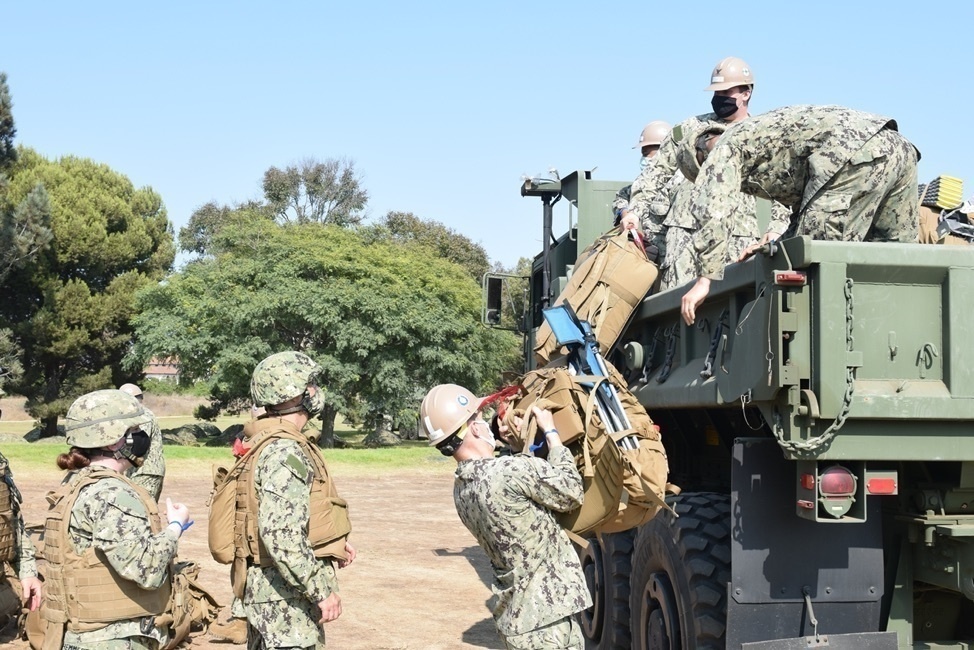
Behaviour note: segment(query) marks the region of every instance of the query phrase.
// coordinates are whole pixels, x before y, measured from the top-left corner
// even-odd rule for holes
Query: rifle
[[[599,349],[597,340],[589,321],[580,320],[572,307],[567,301],[559,305],[541,310],[543,315],[556,339],[558,345],[568,348],[567,365],[570,373],[576,376],[582,386],[588,389],[590,394],[594,391],[596,409],[609,434],[633,428],[615,388],[608,380],[609,373]],[[631,435],[620,439],[618,445],[625,449],[636,449],[639,445],[638,437]],[[540,440],[531,446],[532,451],[544,447],[544,439],[542,434]]]

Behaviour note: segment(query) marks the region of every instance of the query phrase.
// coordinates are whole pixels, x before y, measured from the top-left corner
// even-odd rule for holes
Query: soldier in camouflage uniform
[[[699,131],[701,127],[714,126],[727,126],[741,122],[748,117],[748,106],[753,91],[754,79],[749,67],[741,58],[727,57],[718,63],[712,72],[710,85],[704,90],[714,91],[711,104],[714,111],[689,118],[680,123],[662,143],[653,165],[642,173],[633,184],[630,200],[630,211],[622,221],[624,228],[639,228],[648,245],[655,245],[659,250],[659,259],[665,259],[666,249],[664,221],[675,198],[677,189],[684,179],[680,172],[677,158],[680,142],[676,135]]]
[[[156,419],[150,410],[143,405],[143,407],[152,420],[150,434],[150,449],[141,465],[132,469],[129,474],[129,478],[147,490],[158,501],[162,491],[165,474],[165,461],[163,453],[163,444],[161,431]],[[118,389],[133,396],[142,404],[144,398],[143,392],[137,385],[130,383],[121,385]]]
[[[582,634],[574,615],[592,605],[575,549],[552,513],[572,511],[582,503],[583,485],[571,454],[562,444],[550,412],[534,407],[534,413],[549,448],[547,460],[523,454],[494,458],[495,440],[489,424],[481,419],[481,400],[461,386],[446,384],[434,387],[423,400],[420,417],[431,444],[458,462],[455,478],[454,499],[458,515],[486,553],[494,570],[496,603],[493,613],[497,629],[509,650],[527,650],[536,648],[583,649]]]
[[[665,228],[665,256],[660,267],[660,290],[678,287],[695,280],[697,276],[696,253],[692,245],[694,234],[702,227],[690,208],[690,201],[699,169],[720,136],[727,129],[725,125],[700,123],[696,131],[685,133],[679,147],[677,156],[680,172],[689,182],[680,184],[663,224]],[[756,197],[738,191],[732,199],[738,202],[731,210],[737,215],[731,235],[721,244],[723,248],[715,253],[715,257],[722,257],[725,265],[742,260],[750,246],[758,242],[762,238],[757,214]],[[768,202],[770,206],[770,216],[766,231],[769,237],[778,237],[789,226],[790,210],[778,202]]]
[[[35,548],[25,530],[21,509],[22,497],[13,480],[13,476],[7,459],[0,452],[0,629],[4,626],[8,617],[17,618],[21,609],[21,603],[25,603],[30,610],[36,610],[40,603],[41,593],[41,583],[37,576],[37,569],[35,559]]]
[[[671,126],[662,120],[656,120],[647,124],[641,132],[639,140],[633,148],[639,148],[641,153],[640,164],[640,176],[651,166],[663,140],[669,134]],[[633,183],[620,189],[617,193],[612,205],[614,220],[613,225],[618,225],[629,211],[629,202]]]
[[[282,352],[263,359],[252,375],[251,392],[255,406],[266,408],[264,415],[244,431],[254,445],[259,436],[275,438],[262,449],[254,462],[254,481],[257,505],[257,534],[271,560],[265,564],[255,560],[246,568],[246,583],[243,595],[243,608],[249,625],[248,650],[262,650],[274,648],[325,648],[324,624],[335,620],[343,613],[335,567],[344,568],[354,560],[355,550],[347,541],[347,531],[325,550],[311,537],[309,522],[313,513],[328,505],[312,501],[312,482],[328,477],[317,476],[307,448],[295,442],[306,423],[323,409],[323,395],[316,383],[321,368],[306,355],[296,352]]]
[[[151,417],[134,397],[117,390],[99,390],[78,398],[68,410],[64,426],[70,450],[57,458],[58,467],[70,471],[48,515],[45,536],[45,556],[48,562],[42,611],[62,611],[66,588],[72,591],[65,630],[55,617],[48,617],[47,635],[63,633],[64,650],[157,650],[168,641],[168,629],[154,626],[155,616],[165,611],[170,591],[170,566],[177,552],[177,542],[190,521],[187,506],[167,501],[168,526],[162,527],[152,496],[124,476],[148,452]],[[75,572],[85,576],[100,565],[108,567],[115,580],[134,584],[138,589],[118,583],[112,601],[102,600],[107,587],[94,585],[91,589],[97,596],[86,595],[84,587],[70,587],[67,578]],[[145,607],[147,602],[153,603],[142,616],[111,619],[120,608]],[[92,610],[98,620],[71,612],[72,605],[84,612]],[[57,513],[63,498],[65,507],[74,500],[69,512]],[[70,548],[58,548],[63,539]],[[77,585],[89,584],[81,578]]]
[[[693,324],[696,308],[708,294],[711,279],[721,279],[723,272],[720,244],[734,227],[731,196],[740,191],[778,201],[791,209],[792,215],[786,236],[806,235],[819,240],[916,242],[918,234],[917,165],[919,154],[915,147],[897,131],[896,122],[890,118],[836,106],[792,106],[771,111],[741,124],[724,134],[700,170],[690,208],[703,226],[693,239],[699,262],[696,283],[682,299],[682,314],[686,324]]]

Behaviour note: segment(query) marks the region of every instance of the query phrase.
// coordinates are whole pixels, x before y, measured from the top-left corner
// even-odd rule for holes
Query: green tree
[[[7,169],[16,161],[17,157],[14,142],[16,132],[12,109],[12,101],[9,90],[6,73],[0,71],[0,169]]]
[[[162,279],[171,268],[174,257],[173,233],[160,197],[151,188],[135,189],[127,178],[91,160],[69,157],[52,162],[29,150],[22,150],[10,174],[9,193],[13,200],[23,200],[37,184],[43,184],[50,196],[52,241],[48,248],[9,274],[3,290],[7,299],[0,307],[0,324],[11,328],[23,348],[24,374],[12,387],[27,398],[28,411],[44,423],[46,435],[55,434],[57,419],[77,396],[91,390],[111,386],[121,379],[121,361],[131,344],[135,291]]]
[[[187,225],[180,229],[178,240],[180,249],[186,252],[195,253],[200,256],[213,255],[213,240],[216,234],[223,228],[242,221],[250,221],[256,219],[274,220],[274,216],[265,204],[257,201],[250,201],[235,207],[221,206],[214,202],[210,202],[197,209],[191,216]]]
[[[428,251],[369,240],[358,230],[314,223],[285,227],[258,220],[221,230],[216,239],[217,256],[189,265],[162,285],[149,288],[140,294],[134,364],[156,354],[179,356],[184,377],[209,380],[214,408],[235,408],[249,401],[249,377],[259,360],[273,352],[288,349],[304,350],[321,364],[326,408],[322,418],[324,445],[332,441],[336,414],[360,412],[365,424],[374,424],[386,415],[404,419],[403,412],[415,413],[424,390],[437,383],[451,381],[486,390],[495,386],[502,370],[517,356],[516,340],[507,333],[491,331],[479,324],[480,294],[478,285],[450,261],[429,257]]]
[[[324,161],[309,158],[282,170],[273,166],[264,173],[263,190],[267,204],[282,224],[301,224],[313,222],[343,226],[355,225],[361,222],[368,197],[367,191],[361,187],[360,181],[354,170],[354,162],[330,159]]]
[[[8,173],[17,161],[18,155],[13,143],[16,132],[12,109],[12,102],[5,73],[0,72],[0,288],[12,270],[23,265],[47,248],[51,241],[49,198],[43,185],[39,184],[31,188],[21,200],[15,201],[10,194]],[[19,359],[21,352],[10,329],[0,329],[0,394],[4,384],[9,380],[17,380],[23,371]]]
[[[454,262],[462,266],[473,279],[479,283],[484,275],[490,268],[490,261],[485,249],[465,236],[439,222],[431,220],[424,220],[409,212],[390,211],[378,224],[370,229],[370,235],[376,239],[387,238],[402,245],[415,245],[428,247],[437,256]]]

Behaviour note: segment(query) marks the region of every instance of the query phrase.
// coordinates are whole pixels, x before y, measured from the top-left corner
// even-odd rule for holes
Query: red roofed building
[[[178,359],[170,357],[165,358],[153,357],[144,369],[144,376],[149,379],[172,382],[178,382],[180,373],[178,363]]]

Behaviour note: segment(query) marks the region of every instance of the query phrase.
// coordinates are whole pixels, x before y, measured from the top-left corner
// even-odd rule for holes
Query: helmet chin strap
[[[135,455],[133,451],[134,442],[133,433],[127,432],[123,440],[122,446],[111,452],[111,457],[117,460],[128,460],[134,467],[142,467],[145,458]]]
[[[316,410],[313,403],[313,398],[307,388],[302,395],[299,403],[291,407],[283,408],[279,408],[272,406],[266,406],[266,413],[277,416],[295,413],[303,411],[307,413],[309,418],[313,418],[320,413],[320,409]]]
[[[126,459],[135,466],[139,467],[143,466],[144,458],[135,456],[130,450],[127,445],[126,445],[112,453],[112,457],[118,460]]]
[[[291,407],[283,409],[278,409],[270,406],[266,407],[267,413],[275,416],[280,415],[285,415],[295,413],[306,410],[303,402]]]

